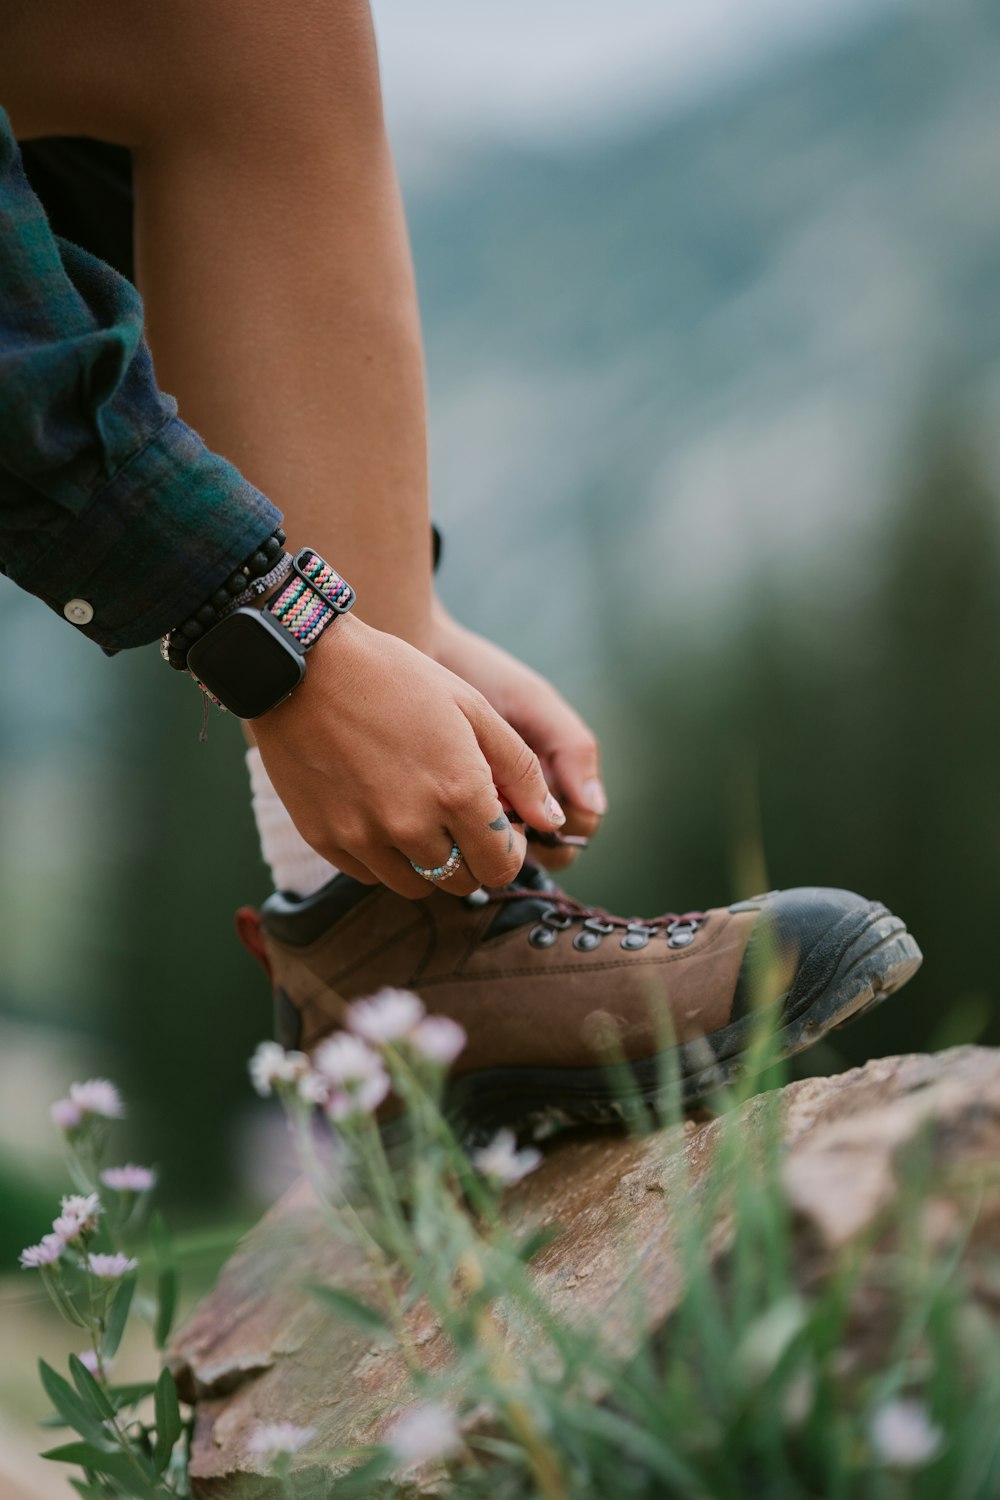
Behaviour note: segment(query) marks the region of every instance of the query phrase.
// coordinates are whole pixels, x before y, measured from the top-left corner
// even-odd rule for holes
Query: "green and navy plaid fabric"
[[[280,522],[280,512],[226,460],[208,451],[196,433],[177,417],[175,401],[158,389],[144,336],[142,302],[135,288],[107,264],[51,232],[43,207],[27,182],[8,118],[0,108],[0,570],[59,612],[75,597],[93,605],[93,621],[78,629],[109,651],[146,644],[192,613]]]

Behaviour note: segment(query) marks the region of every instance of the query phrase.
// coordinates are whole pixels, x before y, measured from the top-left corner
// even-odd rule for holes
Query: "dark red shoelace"
[[[583,904],[562,891],[550,893],[521,887],[488,892],[490,902],[500,903],[533,899],[543,903],[551,909],[549,913],[584,922],[591,920],[605,924],[610,929],[644,929],[651,932],[667,929],[676,925],[695,925],[704,921],[707,915],[702,911],[692,911],[682,914],[670,912],[650,918],[616,916],[600,908]]]

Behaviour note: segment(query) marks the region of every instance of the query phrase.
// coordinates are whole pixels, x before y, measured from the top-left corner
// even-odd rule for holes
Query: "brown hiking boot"
[[[788,1057],[879,1002],[913,976],[923,956],[902,922],[881,905],[840,889],[806,888],[777,892],[706,911],[627,920],[582,905],[564,894],[539,869],[526,864],[515,884],[497,892],[478,891],[461,899],[438,889],[418,903],[340,875],[310,899],[270,896],[258,914],[245,907],[237,916],[240,937],[272,977],[278,1041],[307,1051],[344,1021],[346,1004],[388,985],[417,992],[430,1012],[448,1015],[464,1026],[469,1043],[453,1068],[448,1110],[479,1129],[553,1121],[607,1122],[643,1104],[654,1106],[665,1075],[678,1079],[684,1101],[693,1101],[744,1070],[756,1012],[769,1006],[777,1055]],[[629,1063],[628,1100],[606,1066],[616,1055]]]

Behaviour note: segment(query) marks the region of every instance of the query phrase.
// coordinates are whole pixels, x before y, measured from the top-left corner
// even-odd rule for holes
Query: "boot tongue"
[[[505,900],[499,906],[495,917],[485,935],[487,939],[501,935],[529,923],[537,923],[552,907],[553,901],[544,897],[556,897],[561,893],[556,885],[540,867],[526,862],[515,880],[506,890],[524,892],[523,898]]]

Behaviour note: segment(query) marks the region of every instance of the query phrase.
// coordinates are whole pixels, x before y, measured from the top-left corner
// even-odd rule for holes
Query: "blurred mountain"
[[[448,593],[479,624],[572,677],[572,656],[599,646],[593,590],[625,589],[634,618],[652,623],[681,615],[690,629],[721,621],[761,563],[795,569],[836,551],[854,573],[878,543],[883,512],[916,411],[960,386],[967,405],[994,416],[1000,387],[1000,11],[986,0],[940,0],[886,15],[845,43],[789,61],[650,130],[573,152],[478,151],[454,174],[413,191],[408,204],[428,339],[436,509],[449,534]]]

